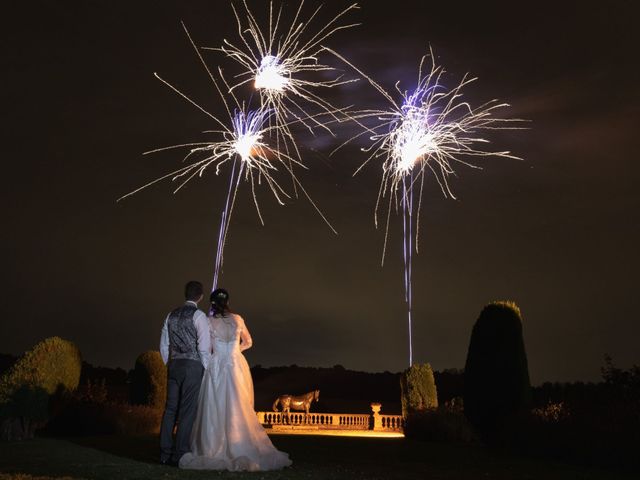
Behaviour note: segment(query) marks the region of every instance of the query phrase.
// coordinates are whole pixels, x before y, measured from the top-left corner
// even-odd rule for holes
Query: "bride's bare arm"
[[[252,347],[252,339],[249,331],[242,317],[240,317],[241,321],[241,325],[240,340],[241,340],[240,347],[240,351],[244,351]]]

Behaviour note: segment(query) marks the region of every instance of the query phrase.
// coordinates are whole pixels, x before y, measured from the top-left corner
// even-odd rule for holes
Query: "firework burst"
[[[395,97],[342,56],[327,48],[331,52],[358,72],[390,102],[389,110],[365,110],[358,113],[357,118],[373,120],[374,124],[346,142],[352,141],[358,137],[368,135],[372,143],[362,150],[370,154],[355,173],[373,159],[382,159],[382,177],[374,215],[375,223],[377,228],[380,208],[386,203],[385,231],[382,258],[383,265],[387,247],[391,212],[394,208],[402,213],[405,299],[407,304],[409,329],[409,365],[413,363],[412,334],[412,260],[413,250],[418,251],[420,213],[425,176],[429,172],[433,173],[445,197],[456,198],[449,184],[449,176],[456,174],[454,166],[463,165],[474,168],[482,168],[472,162],[473,157],[497,157],[519,159],[508,151],[497,151],[486,148],[490,142],[482,136],[482,132],[493,130],[520,129],[520,119],[507,119],[494,116],[495,111],[509,106],[494,99],[475,108],[463,98],[463,89],[478,78],[466,76],[451,89],[445,87],[443,79],[444,69],[436,64],[432,51],[421,59],[416,87],[411,91],[401,89],[398,82],[395,86]],[[429,58],[430,67],[425,69],[426,58]]]
[[[290,23],[285,27],[282,3],[277,9],[270,1],[268,27],[263,29],[245,1],[243,0],[240,7],[231,4],[237,22],[238,36],[237,44],[225,39],[221,48],[203,47],[206,49],[220,51],[240,65],[242,70],[236,77],[236,82],[229,88],[230,93],[245,84],[251,84],[260,97],[262,108],[274,110],[274,123],[279,127],[277,141],[283,144],[283,149],[301,161],[299,149],[289,126],[292,122],[302,124],[312,133],[316,127],[333,134],[328,124],[343,121],[349,117],[348,107],[337,108],[316,92],[320,89],[326,89],[352,82],[358,79],[346,79],[335,72],[335,68],[320,62],[319,58],[325,49],[320,44],[337,32],[352,27],[358,24],[339,24],[341,18],[351,11],[358,8],[357,4],[353,4],[336,15],[314,33],[311,26],[317,18],[322,7],[318,7],[307,17],[303,19],[304,0],[301,1]]]

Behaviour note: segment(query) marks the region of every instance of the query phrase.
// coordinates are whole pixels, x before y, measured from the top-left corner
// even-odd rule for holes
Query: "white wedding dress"
[[[228,314],[224,317],[216,316],[209,318],[212,346],[212,357],[203,377],[198,404],[198,412],[193,428],[191,443],[191,452],[184,455],[179,462],[180,468],[191,469],[246,471],[276,470],[288,466],[292,463],[287,454],[276,449],[258,420],[254,408],[254,398],[253,383],[248,363],[241,352],[251,347],[252,343],[251,337],[241,316],[234,314]]]

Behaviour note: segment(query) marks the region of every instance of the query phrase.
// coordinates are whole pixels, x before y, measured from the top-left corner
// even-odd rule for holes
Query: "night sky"
[[[597,379],[606,352],[623,368],[638,362],[640,296],[637,292],[640,263],[638,124],[638,13],[635,2],[468,2],[397,1],[366,1],[349,19],[363,24],[326,42],[391,89],[397,79],[410,89],[420,57],[431,45],[452,84],[468,71],[480,79],[468,88],[468,99],[475,104],[497,97],[514,105],[507,114],[530,120],[530,130],[494,134],[495,149],[509,149],[525,160],[479,159],[480,171],[460,166],[451,184],[459,200],[444,199],[433,177],[428,179],[423,203],[420,252],[414,261],[415,361],[429,361],[437,369],[463,367],[472,326],[484,304],[495,299],[513,299],[521,307],[532,383]],[[87,362],[130,369],[139,353],[156,347],[165,313],[181,302],[184,282],[195,278],[211,285],[219,217],[228,177],[210,173],[173,196],[170,182],[162,183],[118,204],[116,198],[180,165],[180,151],[142,157],[144,150],[203,139],[201,132],[212,127],[208,118],[152,77],[156,71],[213,111],[221,113],[221,105],[180,26],[183,19],[199,46],[217,46],[236,35],[231,9],[227,1],[44,1],[3,7],[2,58],[3,208],[1,241],[4,283],[0,352],[18,354],[46,336],[58,335],[77,342]],[[254,337],[254,348],[246,353],[251,365],[343,366],[366,371],[400,371],[407,363],[407,326],[403,300],[400,224],[393,219],[386,266],[379,266],[384,232],[374,229],[373,216],[381,165],[374,162],[355,178],[351,175],[366,156],[355,146],[328,157],[337,142],[323,135],[303,146],[303,157],[310,170],[299,172],[300,179],[339,232],[335,237],[303,198],[278,207],[267,188],[258,192],[266,224],[261,227],[246,184],[241,188],[228,239],[222,283],[231,293],[232,307],[244,317]],[[332,94],[332,100],[376,107],[385,103],[363,82]],[[349,4],[341,1],[327,1],[325,16]],[[208,63],[229,68],[217,53],[207,52]],[[255,11],[267,2],[252,1]]]

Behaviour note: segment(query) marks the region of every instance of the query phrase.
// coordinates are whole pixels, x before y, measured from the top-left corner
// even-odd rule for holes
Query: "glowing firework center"
[[[259,145],[259,141],[263,135],[257,134],[246,134],[239,137],[235,143],[234,147],[236,151],[243,161],[248,162],[252,161],[252,156],[256,153],[255,149]]]
[[[287,70],[280,62],[277,56],[267,55],[262,60],[256,74],[254,85],[256,89],[263,89],[278,92],[282,92],[290,83]]]
[[[263,157],[265,144],[261,142],[264,132],[264,124],[273,112],[269,110],[259,110],[246,113],[242,111],[236,112],[233,122],[234,127],[232,147],[243,162],[250,164],[257,157]]]
[[[437,144],[435,136],[430,130],[425,117],[423,113],[418,110],[408,111],[407,116],[401,120],[399,124],[392,133],[391,138],[391,155],[395,160],[395,169],[397,173],[408,173],[420,159],[431,154],[437,150]]]

